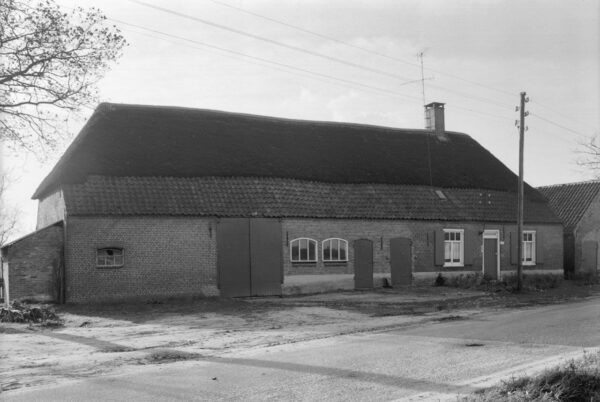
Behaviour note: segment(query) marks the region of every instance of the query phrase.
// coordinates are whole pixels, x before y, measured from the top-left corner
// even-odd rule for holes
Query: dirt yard
[[[64,327],[46,328],[37,324],[1,323],[0,366],[1,390],[5,392],[23,387],[44,386],[75,379],[133,370],[140,365],[160,364],[211,356],[222,356],[244,350],[324,338],[359,332],[388,330],[404,326],[423,325],[430,321],[459,319],[491,309],[517,308],[599,296],[600,286],[579,286],[566,281],[559,288],[516,295],[502,291],[488,292],[442,287],[411,287],[395,290],[387,289],[365,292],[344,292],[280,298],[216,299],[178,300],[132,304],[72,306],[55,306],[56,312],[64,322]]]

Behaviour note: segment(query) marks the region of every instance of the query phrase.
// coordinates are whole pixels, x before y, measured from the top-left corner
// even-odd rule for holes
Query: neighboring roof
[[[405,185],[321,183],[288,179],[266,178],[229,178],[215,177],[193,178],[146,177],[109,177],[91,176],[85,183],[65,186],[64,191],[65,206],[70,216],[79,215],[183,215],[233,217],[361,218],[376,219],[443,220],[513,222],[516,218],[517,197],[515,193],[466,189],[442,189],[445,200],[435,192],[441,188]],[[530,223],[560,223],[559,219],[552,213],[545,202],[533,202],[528,200],[525,204],[525,220]]]
[[[592,181],[562,184],[540,187],[537,189],[548,199],[550,208],[562,219],[566,232],[572,232],[580,221],[587,210],[600,191],[600,180],[594,180]]]
[[[198,109],[114,104],[104,103],[99,106],[88,122],[48,176],[40,184],[32,198],[40,199],[65,184],[83,183],[88,175],[152,177],[156,176],[185,177],[273,177],[332,183],[361,183],[435,186],[445,188],[472,188],[516,192],[518,179],[508,168],[468,135],[447,131],[442,139],[430,131],[415,129],[402,129],[345,123],[303,121]],[[527,197],[543,199],[533,188],[526,186]]]
[[[0,251],[1,249],[3,256],[11,246],[28,238],[34,235],[44,231],[52,227],[58,226],[62,226],[63,225],[63,221],[58,221],[42,228],[40,228],[34,231],[12,241],[1,246]]]

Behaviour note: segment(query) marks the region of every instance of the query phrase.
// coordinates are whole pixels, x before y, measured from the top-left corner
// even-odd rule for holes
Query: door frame
[[[486,274],[485,273],[485,239],[495,239],[497,248],[496,251],[497,277],[499,281],[501,279],[500,272],[500,231],[496,229],[497,230],[493,230],[487,229],[483,231],[482,238],[482,275]]]

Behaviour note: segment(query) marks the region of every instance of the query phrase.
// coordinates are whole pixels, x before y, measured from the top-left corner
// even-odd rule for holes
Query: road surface
[[[584,350],[595,351],[600,345],[600,299],[592,299],[584,302],[481,314],[463,319],[456,317],[415,327],[401,328],[374,333],[362,333],[251,350],[220,357],[212,357],[195,361],[140,367],[120,375],[97,377],[43,389],[19,390],[0,395],[1,399],[11,401],[60,400],[143,400],[147,401],[198,400],[216,401],[223,400],[323,400],[456,400],[455,395],[469,393],[481,386],[493,384],[503,378],[536,371],[569,358],[580,356]]]

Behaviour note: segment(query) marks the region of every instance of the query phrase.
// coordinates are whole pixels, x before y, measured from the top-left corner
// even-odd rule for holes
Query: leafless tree
[[[598,178],[600,178],[600,134],[590,138],[587,142],[580,142],[578,151],[579,157],[577,163],[581,166],[592,171],[594,175]]]
[[[96,82],[107,72],[110,64],[118,59],[126,42],[118,28],[107,23],[106,17],[96,8],[86,10],[80,7],[68,12],[62,10],[51,0],[0,0],[0,141],[4,140],[8,145],[19,148],[34,149],[38,146],[53,146],[65,131],[62,126],[69,112],[77,111],[83,106],[91,106],[97,102]]]
[[[17,209],[6,205],[4,196],[8,185],[8,180],[6,175],[2,174],[0,177],[0,247],[7,243],[7,242],[15,232],[17,230],[18,216],[18,211]]]

